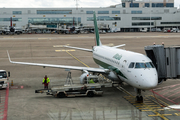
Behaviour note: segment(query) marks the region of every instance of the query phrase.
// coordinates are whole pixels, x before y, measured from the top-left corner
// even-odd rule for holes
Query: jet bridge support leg
[[[141,89],[136,89],[137,96],[136,97],[136,102],[139,103],[143,103],[143,98],[141,94]]]

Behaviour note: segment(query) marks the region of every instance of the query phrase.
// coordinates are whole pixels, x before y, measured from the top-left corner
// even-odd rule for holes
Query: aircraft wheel
[[[93,91],[89,91],[91,92],[88,92],[87,96],[90,97],[94,97],[94,95]]]
[[[136,102],[139,103],[143,103],[143,97],[141,96],[136,96]]]
[[[143,97],[141,95],[140,98],[141,103],[143,103]]]

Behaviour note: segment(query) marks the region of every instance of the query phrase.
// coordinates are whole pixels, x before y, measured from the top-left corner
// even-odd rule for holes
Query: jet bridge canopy
[[[147,55],[152,61],[156,68],[158,73],[158,77],[159,81],[163,80],[163,79],[165,80],[169,78],[173,79],[180,78],[180,46],[175,46],[165,47],[162,45],[154,45],[150,46],[146,46],[145,48],[145,51]]]

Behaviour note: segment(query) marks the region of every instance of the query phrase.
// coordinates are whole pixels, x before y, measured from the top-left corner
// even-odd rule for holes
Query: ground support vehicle
[[[5,88],[9,87],[8,86],[8,82],[9,78],[7,77],[10,77],[10,73],[9,71],[7,75],[7,72],[4,70],[0,70],[0,89]]]
[[[85,80],[83,84],[73,84],[73,82],[71,78],[67,81],[66,79],[66,84],[62,85],[55,85],[53,86],[49,89],[45,89],[35,90],[35,93],[46,93],[48,95],[54,95],[52,96],[62,98],[65,97],[70,97],[83,96],[94,97],[96,95],[102,95],[103,93],[104,92],[100,89],[103,87],[109,86],[112,87],[112,83],[102,83],[104,82],[100,83],[99,81],[99,77],[95,75],[89,75],[86,80]],[[93,83],[89,83],[90,80],[92,80],[95,82]],[[68,85],[67,83],[68,81]]]

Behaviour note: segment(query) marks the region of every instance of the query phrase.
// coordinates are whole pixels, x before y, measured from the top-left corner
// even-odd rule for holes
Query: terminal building
[[[160,29],[167,28],[180,28],[180,10],[174,7],[174,0],[121,0],[121,4],[113,5],[108,7],[92,8],[0,8],[0,26],[10,26],[10,21],[12,16],[13,26],[20,27],[24,29],[28,28],[32,25],[46,25],[50,29],[54,28],[55,30],[60,25],[66,25],[73,26],[71,25],[80,26],[93,25],[93,11],[97,12],[96,13],[98,24],[104,24],[110,28],[120,28],[122,32],[129,32],[138,31],[143,28],[162,28]]]

